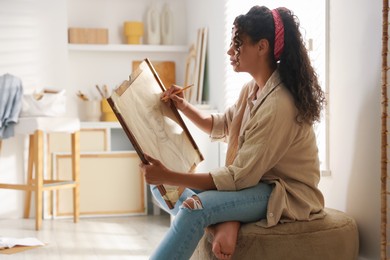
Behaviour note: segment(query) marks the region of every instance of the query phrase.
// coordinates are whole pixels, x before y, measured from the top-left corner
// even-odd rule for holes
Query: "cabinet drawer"
[[[93,151],[100,152],[109,150],[108,143],[108,130],[104,128],[100,129],[96,128],[97,129],[81,129],[80,134],[80,152],[89,152]],[[50,152],[70,152],[70,138],[69,134],[63,133],[51,133],[49,136],[48,146]]]

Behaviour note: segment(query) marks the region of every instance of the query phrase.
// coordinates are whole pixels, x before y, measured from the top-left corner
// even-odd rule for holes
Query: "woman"
[[[189,259],[206,229],[213,237],[212,249],[218,259],[229,259],[233,255],[240,223],[259,221],[260,225],[271,227],[281,222],[318,219],[324,216],[324,202],[323,197],[317,186],[320,179],[318,153],[315,136],[312,125],[320,119],[320,113],[325,101],[324,94],[319,86],[316,74],[312,67],[299,30],[299,22],[289,9],[283,8],[271,10],[265,7],[253,6],[247,14],[238,16],[235,20],[232,32],[231,45],[227,53],[230,57],[231,64],[236,72],[247,72],[254,78],[243,86],[237,102],[222,114],[205,115],[185,100],[182,94],[173,95],[177,88],[172,88],[164,93],[184,114],[213,139],[228,141],[226,166],[204,173],[190,175],[169,170],[153,158],[147,157],[151,165],[141,165],[141,169],[148,183],[154,185],[163,184],[187,187],[172,212],[176,216],[166,236],[152,255],[151,259]],[[153,193],[158,200],[163,201],[153,185]]]

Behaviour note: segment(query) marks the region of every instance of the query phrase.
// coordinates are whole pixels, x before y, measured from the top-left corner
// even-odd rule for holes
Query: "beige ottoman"
[[[307,222],[297,222],[281,224],[271,228],[266,229],[258,226],[254,223],[250,223],[242,225],[240,230],[235,253],[233,257],[234,260],[253,260],[257,259],[266,260],[303,260],[307,259],[314,260],[357,260],[359,247],[358,232],[357,226],[355,221],[344,213],[337,210],[326,208],[327,215],[324,219]],[[191,259],[192,260],[197,260],[216,259],[211,250],[211,246],[205,235],[199,243]]]

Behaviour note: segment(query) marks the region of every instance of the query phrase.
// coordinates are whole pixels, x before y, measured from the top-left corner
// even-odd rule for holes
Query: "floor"
[[[169,226],[170,220],[168,215],[149,215],[145,216],[137,216],[109,218],[84,218],[80,219],[79,223],[74,224],[71,219],[44,220],[40,231],[35,231],[35,223],[34,219],[0,219],[0,236],[5,237],[21,238],[26,237],[35,237],[48,245],[41,247],[10,255],[0,254],[0,259],[25,260],[44,260],[48,259],[53,260],[59,259],[64,260],[70,259],[75,260],[81,260],[85,259],[96,260],[105,260],[112,259],[119,260],[123,259],[140,260],[147,260],[152,251],[162,238]]]

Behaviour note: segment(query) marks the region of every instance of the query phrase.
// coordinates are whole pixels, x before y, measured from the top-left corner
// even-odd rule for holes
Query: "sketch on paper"
[[[145,59],[139,66],[130,76],[130,79],[114,90],[111,96],[108,100],[133,145],[141,159],[145,162],[143,155],[145,153],[159,160],[168,168],[175,171],[184,172],[193,172],[195,168],[203,159],[202,155],[175,107],[160,100],[161,93],[164,91],[164,87],[149,60]],[[178,187],[164,185],[160,190],[168,203],[174,204],[180,195],[180,188]]]

